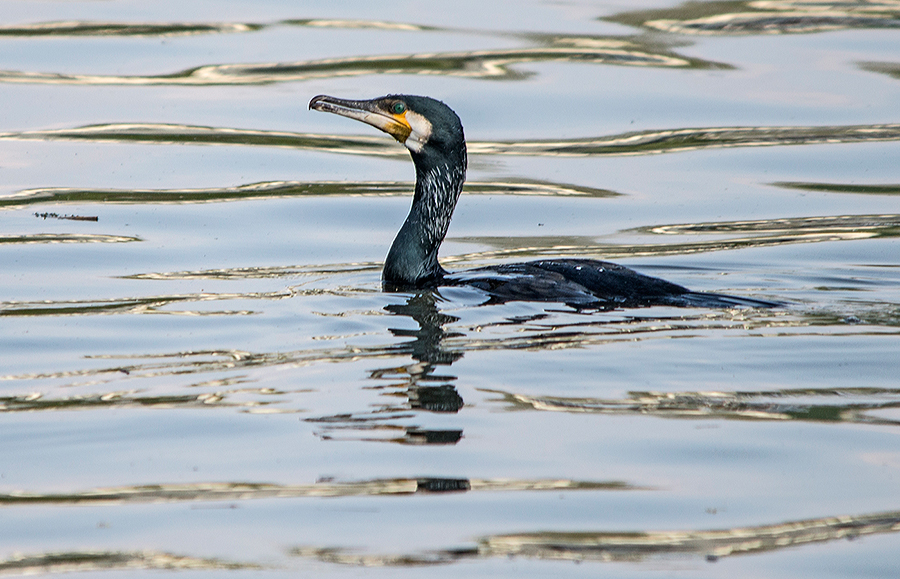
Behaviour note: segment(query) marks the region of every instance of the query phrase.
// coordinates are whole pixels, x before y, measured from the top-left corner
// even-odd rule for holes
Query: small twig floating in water
[[[68,215],[61,215],[57,213],[50,212],[40,213],[35,212],[33,216],[45,219],[51,218],[53,219],[96,222],[99,220],[98,216],[90,216]]]

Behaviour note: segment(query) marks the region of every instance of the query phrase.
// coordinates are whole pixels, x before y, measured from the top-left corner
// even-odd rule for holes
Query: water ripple
[[[0,209],[43,204],[82,204],[86,203],[137,204],[180,204],[217,202],[239,200],[313,196],[374,197],[407,196],[413,188],[413,183],[396,181],[268,181],[230,187],[158,189],[125,189],[49,187],[22,190],[10,195],[0,197]],[[612,197],[620,194],[609,190],[533,180],[504,180],[488,182],[470,181],[466,183],[466,194],[502,195]],[[87,220],[89,219],[62,215],[63,219]],[[54,217],[56,214],[39,214],[38,216]]]
[[[157,484],[95,489],[79,492],[46,494],[22,491],[0,494],[0,506],[39,505],[130,504],[199,501],[240,501],[279,498],[318,498],[384,496],[466,492],[605,491],[650,490],[646,487],[635,486],[621,481],[578,481],[566,479],[540,479],[536,480],[417,477],[406,478],[375,479],[347,482],[324,480],[304,485],[286,485],[267,483],[230,482],[216,483]]]
[[[270,24],[254,23],[230,23],[128,22],[80,21],[61,21],[14,25],[0,26],[0,36],[21,37],[62,36],[82,36],[97,37],[120,36],[157,36],[161,37],[219,33],[234,33],[253,32],[279,25],[318,28],[371,29],[399,31],[441,30],[436,28],[404,23],[355,19],[291,19]]]
[[[290,555],[341,565],[402,568],[452,564],[468,560],[519,557],[541,560],[604,562],[640,562],[654,559],[690,556],[704,558],[709,561],[736,555],[770,553],[811,544],[818,544],[900,531],[900,511],[885,511],[869,514],[832,516],[781,522],[775,524],[707,530],[565,531],[543,531],[488,535],[478,538],[473,546],[457,546],[433,551],[398,554],[373,553],[364,554],[346,548],[301,546],[290,549]],[[135,552],[121,551],[71,551],[11,556],[0,561],[0,573],[23,574],[82,571],[151,569],[168,570],[267,570],[270,565],[177,555],[165,552],[144,550]],[[413,480],[410,485],[418,486],[418,480]],[[245,485],[251,493],[254,485]]]
[[[846,12],[832,11],[805,12],[731,13],[684,21],[668,20],[656,20],[644,22],[645,26],[665,32],[679,34],[779,34],[821,32],[835,30],[856,29],[893,28],[900,27],[900,20],[892,15],[858,15]]]
[[[75,243],[122,243],[142,241],[140,237],[97,234],[51,233],[36,233],[34,234],[24,234],[0,235],[0,244],[53,244],[62,243],[66,244]]]
[[[769,420],[795,420],[813,422],[836,422],[894,426],[900,425],[900,420],[879,417],[868,412],[900,408],[900,389],[860,388],[828,388],[751,392],[630,392],[626,399],[574,398],[551,396],[536,396],[493,390],[485,390],[498,395],[510,410],[532,410],[570,413],[651,415],[669,418],[691,418]]]
[[[467,144],[469,155],[573,156],[639,155],[716,148],[883,142],[900,140],[900,123],[887,124],[802,126],[716,127],[650,130],[606,136],[559,140],[505,141],[471,141]],[[346,136],[165,124],[139,123],[91,125],[77,128],[0,133],[0,140],[73,140],[153,143],[162,144],[272,146],[363,155],[378,155],[404,158],[406,151],[387,140],[377,136]]]
[[[664,235],[689,234],[719,234],[748,233],[753,235],[730,238],[654,244],[599,244],[589,237],[502,237],[480,236],[456,237],[452,240],[491,246],[497,249],[445,257],[444,263],[465,263],[512,258],[560,256],[599,256],[605,259],[688,254],[756,247],[778,246],[790,244],[856,240],[900,235],[900,214],[853,215],[777,218],[763,220],[697,223],[648,226],[632,230],[637,232]]]
[[[197,86],[262,84],[377,74],[411,74],[440,75],[481,79],[519,80],[530,77],[532,73],[515,71],[511,66],[529,63],[574,61],[584,63],[630,66],[678,68],[730,68],[723,64],[716,64],[660,52],[652,53],[635,46],[625,46],[619,40],[614,46],[587,46],[567,45],[526,48],[483,50],[443,53],[425,53],[337,58],[293,62],[205,65],[161,75],[104,75],[56,73],[12,70],[0,70],[0,81],[5,83],[144,86],[155,85],[180,85]]]
[[[73,551],[44,553],[33,555],[15,555],[0,560],[0,574],[23,575],[41,575],[57,573],[118,570],[122,571],[147,570],[191,570],[195,571],[216,570],[259,570],[265,568],[257,564],[228,561],[219,559],[192,557],[157,551],[146,550],[137,552],[123,551]]]
[[[166,310],[162,308],[171,304],[254,299],[276,300],[304,294],[304,291],[298,289],[275,292],[205,293],[138,297],[98,300],[49,300],[29,302],[25,301],[12,301],[0,302],[0,316],[62,316],[85,315],[130,314],[159,314],[201,316],[206,315],[243,315],[254,313],[245,310],[235,311],[212,311]],[[123,276],[135,279],[165,279],[165,276]],[[226,276],[210,275],[206,278],[226,279]],[[191,279],[191,276],[182,276],[177,279]],[[258,275],[254,277],[269,277],[264,275]]]
[[[602,531],[540,532],[493,535],[479,538],[474,547],[402,554],[362,554],[340,548],[297,547],[292,554],[331,563],[370,567],[409,567],[446,564],[475,559],[520,557],[545,560],[612,562],[639,562],[662,557],[700,556],[712,561],[727,556],[773,552],[805,545],[900,531],[900,510],[870,514],[824,517],[765,525],[714,530],[630,531]]]
[[[785,188],[821,192],[848,193],[853,194],[876,195],[900,195],[900,184],[869,184],[847,183],[825,183],[803,182],[775,182],[771,185]]]
[[[224,33],[247,32],[261,29],[262,25],[236,23],[127,23],[89,21],[62,21],[30,24],[0,26],[0,37],[81,36],[101,37],[108,36],[166,36],[189,35],[212,33]]]
[[[861,62],[857,65],[864,70],[885,74],[897,79],[900,79],[900,63],[892,62]]]
[[[747,35],[813,33],[837,30],[862,29],[887,29],[900,27],[900,3],[895,0],[878,0],[862,2],[849,0],[753,0],[736,2],[685,3],[680,7],[623,13],[603,19],[633,26],[640,26],[672,34],[705,35]]]

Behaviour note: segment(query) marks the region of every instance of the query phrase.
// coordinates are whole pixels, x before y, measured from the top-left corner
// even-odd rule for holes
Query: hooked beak
[[[405,144],[413,130],[406,118],[406,110],[401,114],[394,114],[387,109],[388,105],[383,98],[368,100],[347,100],[325,95],[320,95],[313,98],[309,104],[309,109],[331,113],[361,121],[391,135],[398,141]]]

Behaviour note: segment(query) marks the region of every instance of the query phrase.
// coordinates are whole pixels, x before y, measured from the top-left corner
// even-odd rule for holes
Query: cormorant
[[[452,273],[445,271],[438,262],[438,250],[444,238],[464,183],[467,166],[467,152],[462,124],[456,113],[444,103],[429,97],[395,94],[369,100],[347,100],[324,95],[315,96],[309,103],[309,109],[337,114],[369,124],[391,135],[409,150],[416,170],[416,184],[410,212],[392,244],[384,264],[382,280],[386,290],[456,285],[470,285],[486,291],[493,301],[549,301],[565,303],[578,308],[586,307],[604,309],[658,305],[705,307],[773,307],[775,303],[710,293],[693,292],[684,287],[658,278],[647,276],[613,263],[588,259],[549,259],[491,266]]]

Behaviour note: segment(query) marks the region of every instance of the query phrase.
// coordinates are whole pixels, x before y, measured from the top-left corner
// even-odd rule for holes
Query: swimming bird
[[[382,278],[384,288],[389,291],[428,287],[469,285],[487,292],[493,302],[518,301],[545,301],[565,303],[573,307],[605,309],[659,305],[694,307],[772,307],[775,303],[724,295],[691,291],[683,286],[643,274],[617,264],[589,259],[548,259],[490,266],[453,273],[445,271],[438,262],[438,252],[447,232],[453,212],[463,188],[467,167],[467,153],[463,127],[458,115],[443,102],[424,96],[393,94],[369,100],[348,100],[325,95],[315,96],[309,103],[310,109],[339,115],[364,122],[392,136],[409,150],[416,172],[415,190],[410,211],[390,248],[384,264]]]

